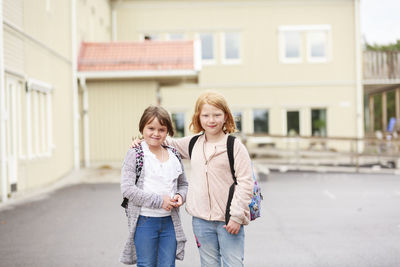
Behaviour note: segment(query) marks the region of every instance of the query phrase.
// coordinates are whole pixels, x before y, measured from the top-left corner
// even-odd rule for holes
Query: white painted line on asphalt
[[[336,199],[336,196],[332,193],[327,190],[325,190],[324,193],[326,195],[330,198],[332,199]]]

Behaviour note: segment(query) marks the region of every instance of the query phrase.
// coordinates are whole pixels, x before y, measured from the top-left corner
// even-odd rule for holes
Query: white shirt
[[[161,196],[167,195],[172,197],[176,194],[177,190],[177,180],[182,171],[181,165],[178,159],[173,152],[167,149],[169,157],[167,161],[163,162],[157,159],[156,155],[151,152],[146,142],[143,140],[141,144],[143,149],[144,155],[144,179],[143,190],[146,192],[153,193],[157,194]],[[140,215],[144,216],[159,217],[170,216],[172,212],[161,209],[154,209],[143,207],[141,207]]]

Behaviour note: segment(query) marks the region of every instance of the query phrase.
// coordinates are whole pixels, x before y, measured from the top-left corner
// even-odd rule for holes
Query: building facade
[[[70,0],[53,1],[49,0],[2,0],[0,4],[2,28],[0,32],[1,49],[0,58],[0,84],[0,157],[1,161],[0,168],[0,194],[3,202],[10,196],[47,185],[59,179],[74,169],[75,152],[79,150],[79,136],[74,135],[75,123],[79,121],[78,98],[73,95],[76,82],[74,75],[79,43],[83,40],[111,41],[110,1]]]
[[[156,1],[124,0],[117,5],[115,11],[116,30],[114,34],[118,41],[142,40],[147,35],[153,40],[199,39],[202,44],[203,67],[197,84],[183,84],[161,87],[161,102],[179,121],[184,135],[190,134],[188,128],[197,96],[205,90],[217,90],[226,96],[235,115],[240,130],[246,134],[300,135],[305,136],[363,137],[362,91],[360,59],[358,1],[346,0],[307,1],[276,1],[270,0],[260,1]]]
[[[171,112],[179,136],[191,134],[188,128],[196,99],[204,90],[216,90],[225,95],[234,113],[238,128],[244,134],[263,134],[290,136],[362,137],[364,133],[361,73],[361,47],[359,43],[359,0],[256,0],[250,1],[236,0],[60,0],[2,0],[0,18],[3,23],[0,33],[0,154],[1,194],[3,202],[12,194],[44,186],[55,181],[75,168],[111,162],[121,162],[129,145],[130,137],[137,134],[138,120],[144,108],[151,104],[161,104]],[[77,68],[82,43],[125,43],[144,42],[145,38],[151,42],[193,41],[201,44],[201,63],[193,67],[195,74],[171,74],[164,76],[157,72],[150,75],[135,71],[125,77],[102,72],[93,75]]]

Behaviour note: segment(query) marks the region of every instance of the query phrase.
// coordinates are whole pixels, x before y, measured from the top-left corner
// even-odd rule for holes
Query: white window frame
[[[280,61],[283,63],[292,64],[301,63],[302,61],[302,53],[303,49],[302,40],[302,34],[300,31],[296,30],[289,30],[291,29],[285,30],[281,30],[280,28],[279,41],[280,46],[279,44],[280,54],[279,52],[280,57]],[[285,33],[288,32],[298,32],[300,36],[300,38],[299,57],[293,58],[286,57],[286,44]]]
[[[302,109],[300,108],[286,108],[288,109],[283,109],[283,115],[284,119],[283,122],[284,122],[283,127],[283,135],[285,135],[288,137],[292,137],[288,135],[288,130],[287,123],[288,125],[287,114],[289,112],[298,112],[299,116],[299,131],[298,135],[300,136],[303,134],[302,127]]]
[[[203,59],[201,56],[201,61],[203,65],[214,65],[217,63],[216,60],[216,35],[214,32],[208,31],[203,31],[205,32],[200,32],[195,34],[195,39],[199,40],[200,45],[202,45],[202,44],[201,40],[200,35],[204,34],[208,34],[212,36],[213,41],[212,48],[213,54],[213,58],[211,59]]]
[[[20,80],[16,80],[17,86],[16,94],[17,92],[16,98],[17,96],[17,113],[18,123],[17,128],[19,129],[18,132],[18,145],[19,159],[25,159],[26,157],[26,149],[24,153],[24,146],[22,137],[23,121],[27,122],[25,118],[25,120],[23,119],[22,108],[22,96],[26,97],[26,95],[22,93],[26,90],[25,89]]]
[[[53,88],[50,84],[34,79],[28,79],[27,84],[27,92],[26,96],[27,98],[27,149],[28,159],[31,159],[45,157],[51,157],[54,146],[53,141],[53,133],[52,129],[53,125],[52,120],[52,94]]]
[[[306,40],[307,50],[307,61],[311,63],[320,63],[329,62],[331,53],[330,49],[331,37],[331,32],[330,27],[325,29],[324,28],[317,30],[308,31],[306,35],[307,41]],[[311,45],[310,34],[314,33],[317,32],[322,32],[326,34],[325,53],[326,53],[325,57],[313,57],[311,54]]]
[[[220,34],[221,38],[221,60],[222,64],[229,65],[233,65],[242,64],[242,54],[243,48],[242,33],[239,31],[225,31]],[[239,52],[239,58],[235,59],[231,59],[225,58],[225,43],[226,39],[225,37],[226,33],[234,33],[238,34],[239,38],[239,49],[238,54]]]
[[[322,24],[318,25],[287,25],[278,27],[279,37],[279,59],[281,63],[290,64],[302,63],[305,61],[309,63],[322,63],[329,62],[332,58],[332,36],[331,25],[327,24]],[[322,58],[315,58],[311,57],[311,42],[309,38],[309,34],[313,32],[326,32],[326,57]],[[286,32],[299,32],[300,36],[300,56],[297,58],[287,58],[285,52],[286,52],[285,47],[286,46],[284,34]],[[306,56],[304,56],[304,50],[306,50]]]
[[[172,111],[174,112],[170,112],[170,116],[172,121],[173,114],[183,114],[183,136],[182,136],[183,138],[186,134],[186,115],[187,115],[185,111]],[[175,129],[176,131],[178,130],[176,129]]]
[[[258,132],[257,133],[264,134],[270,134],[271,130],[271,123],[270,108],[266,107],[256,107],[251,110],[252,114],[252,119],[253,127],[252,131],[254,134],[255,132],[256,134],[255,127],[255,110],[264,110],[266,111],[268,116],[267,117],[268,122],[267,127],[267,132],[261,132],[263,133]]]

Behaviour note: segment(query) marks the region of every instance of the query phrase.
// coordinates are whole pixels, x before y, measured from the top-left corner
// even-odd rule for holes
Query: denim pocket
[[[141,214],[138,218],[137,222],[136,227],[140,227],[140,226],[144,225],[149,218],[150,217],[145,216],[141,216]]]

